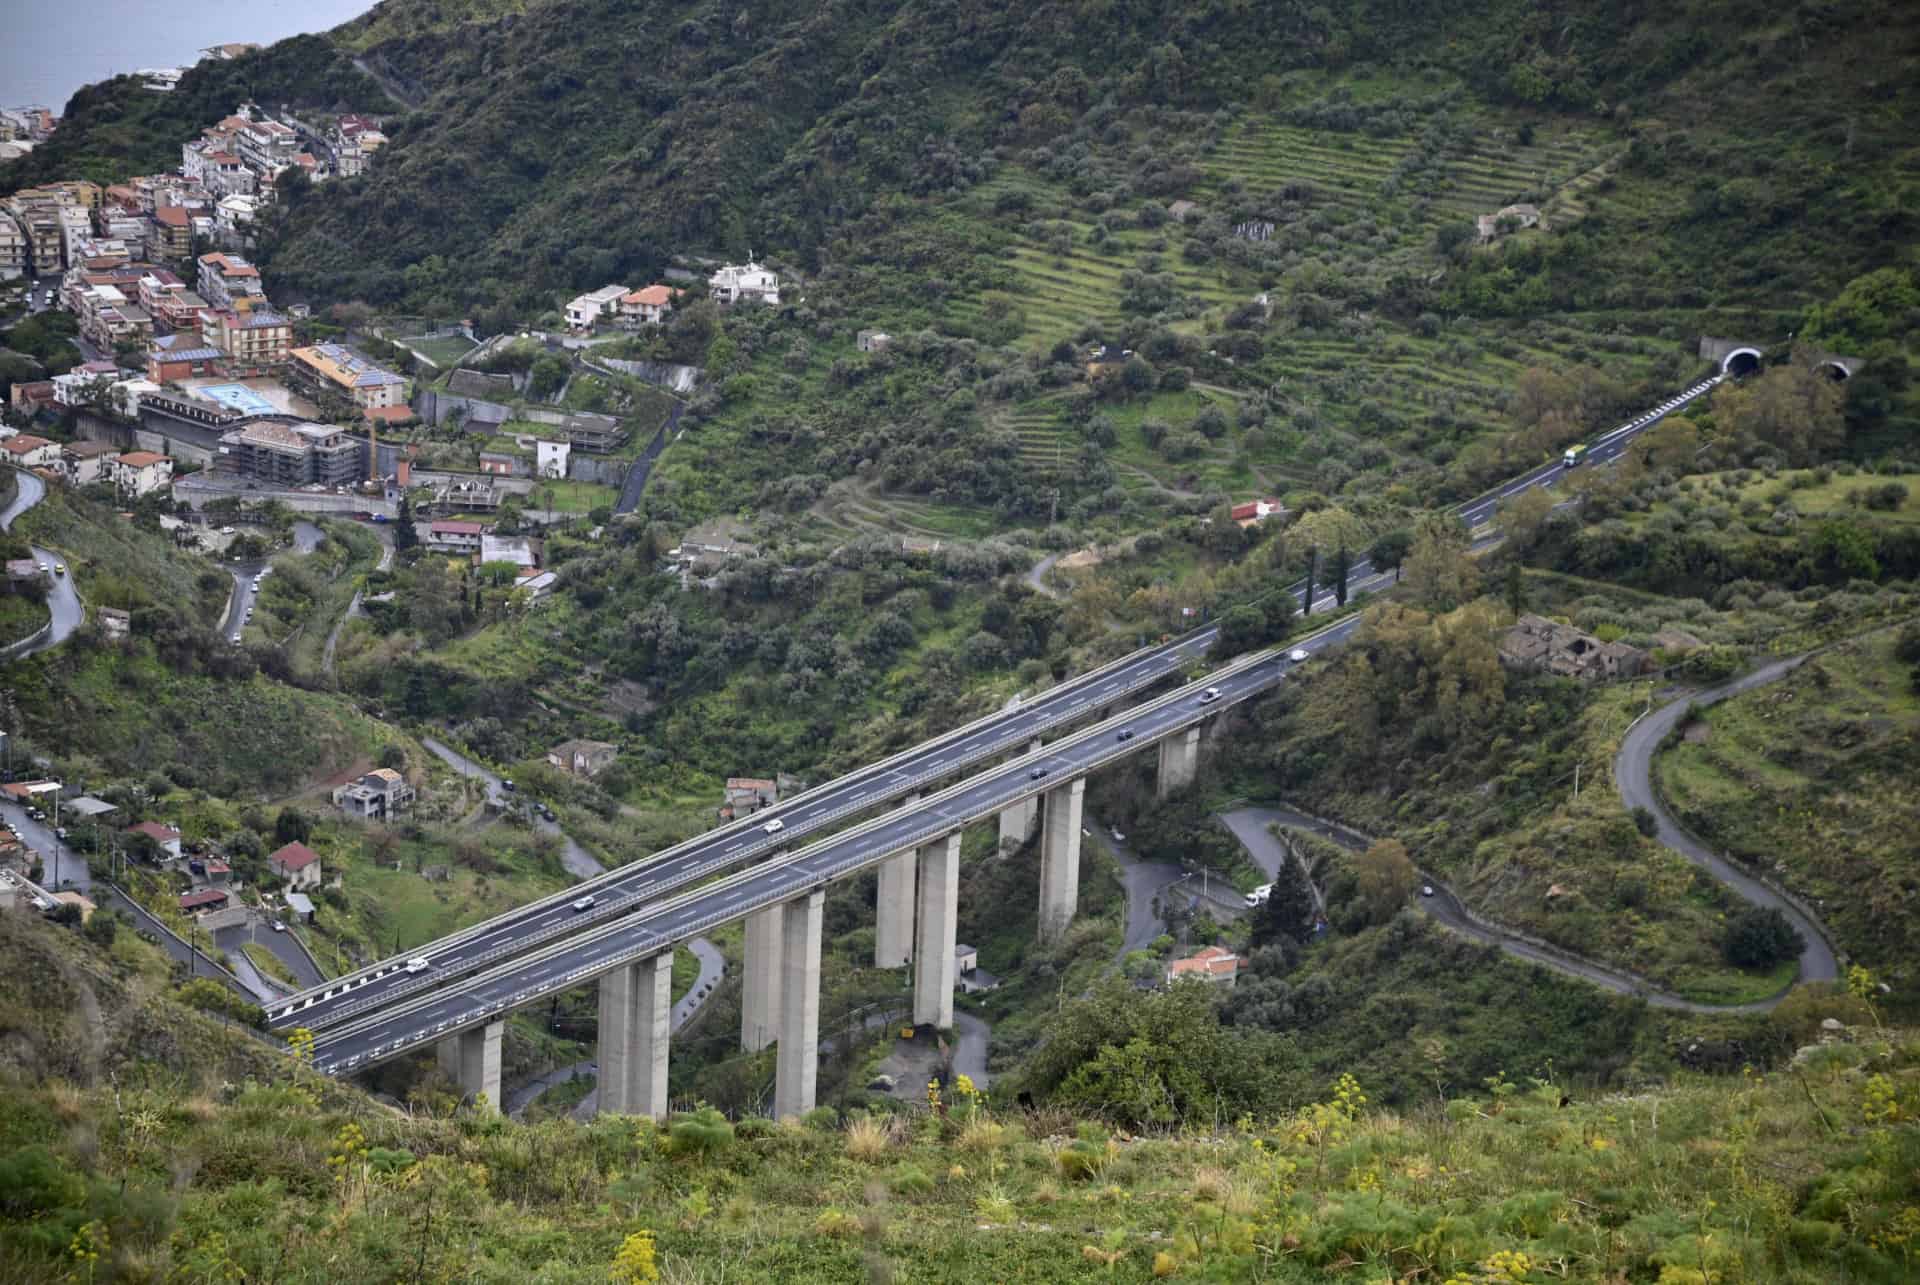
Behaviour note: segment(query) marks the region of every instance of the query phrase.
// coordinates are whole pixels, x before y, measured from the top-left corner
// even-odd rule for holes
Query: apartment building
[[[399,405],[404,401],[405,380],[340,344],[322,344],[291,351],[288,372],[292,380],[319,393],[330,392],[346,398],[361,409],[375,409]]]
[[[246,476],[284,487],[297,487],[317,483],[329,486],[357,483],[363,471],[364,443],[335,426],[302,422],[261,420],[223,435],[221,448],[229,463]]]

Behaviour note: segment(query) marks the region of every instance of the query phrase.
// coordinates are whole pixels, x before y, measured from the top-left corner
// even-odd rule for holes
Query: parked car
[[[1251,908],[1265,904],[1269,899],[1274,885],[1270,883],[1257,888],[1245,896],[1245,904]]]

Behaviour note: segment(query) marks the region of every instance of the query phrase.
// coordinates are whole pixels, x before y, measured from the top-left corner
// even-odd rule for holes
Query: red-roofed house
[[[322,875],[320,860],[317,854],[296,840],[277,850],[268,857],[269,871],[283,879],[290,890],[299,890],[319,887]]]
[[[123,453],[113,465],[115,483],[124,498],[137,498],[164,487],[171,483],[174,461],[169,457],[146,451]]]
[[[1174,961],[1167,969],[1166,977],[1169,984],[1186,977],[1190,977],[1231,987],[1235,984],[1240,961],[1237,955],[1217,946],[1207,946],[1185,959]]]
[[[61,449],[58,443],[30,434],[17,433],[0,441],[0,449],[5,451],[10,462],[21,468],[58,467],[61,456]]]
[[[663,284],[654,284],[621,296],[618,301],[618,316],[622,325],[632,328],[641,325],[655,325],[663,323],[673,307],[675,299],[685,291]]]
[[[198,915],[226,908],[229,896],[225,890],[209,888],[197,891],[180,894],[178,904],[181,912]]]
[[[1243,527],[1254,525],[1271,516],[1284,514],[1285,509],[1279,500],[1269,498],[1257,500],[1234,506],[1231,511],[1231,516],[1234,521]]]
[[[169,826],[150,821],[144,821],[127,828],[126,833],[144,835],[149,838],[170,857],[176,858],[181,855],[181,835],[179,831]]]

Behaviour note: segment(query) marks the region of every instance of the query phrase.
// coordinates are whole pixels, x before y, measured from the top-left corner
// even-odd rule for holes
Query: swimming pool
[[[254,415],[276,413],[278,408],[261,394],[245,385],[238,383],[207,386],[197,390],[198,396],[211,400],[243,414]]]

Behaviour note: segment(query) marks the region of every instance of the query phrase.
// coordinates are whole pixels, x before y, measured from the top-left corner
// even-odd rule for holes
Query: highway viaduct
[[[436,1044],[442,1065],[468,1095],[498,1105],[502,1022],[510,1011],[590,981],[599,987],[601,1110],[661,1115],[666,1110],[671,959],[675,943],[721,924],[744,919],[746,941],[741,1044],[749,1051],[776,1045],[775,1114],[782,1117],[812,1109],[817,1062],[821,913],[826,885],[872,866],[879,870],[875,963],[882,968],[915,964],[914,1021],[942,1028],[952,1025],[960,838],[967,825],[992,822],[1003,842],[1025,842],[1040,824],[1040,932],[1062,933],[1075,915],[1085,781],[1090,772],[1148,748],[1156,751],[1161,794],[1188,785],[1196,772],[1202,722],[1278,683],[1297,656],[1340,644],[1358,624],[1352,617],[1289,643],[1289,653],[1263,652],[1232,661],[1200,680],[1116,715],[1120,702],[1194,666],[1212,645],[1212,628],[1149,648],[1056,687],[1025,707],[1000,712],[783,804],[771,832],[762,813],[420,949],[431,965],[419,973],[392,959],[302,994],[268,1014],[274,1029],[313,1028],[315,1066],[339,1076]],[[1734,376],[1748,345],[1712,355],[1719,370],[1592,442],[1593,464],[1616,460],[1639,434]],[[1553,486],[1567,466],[1550,462],[1454,509],[1471,529],[1487,525],[1501,502],[1534,486]],[[846,822],[886,802],[892,809],[798,850],[787,846],[803,835]],[[1019,755],[932,794],[919,794],[967,767],[1010,753]],[[1352,591],[1377,587],[1384,576],[1361,560],[1349,572]],[[1095,725],[1048,743],[1038,736],[1097,713]],[[1310,608],[1332,604],[1333,592],[1322,586]],[[717,879],[729,868],[763,857],[763,863]]]

